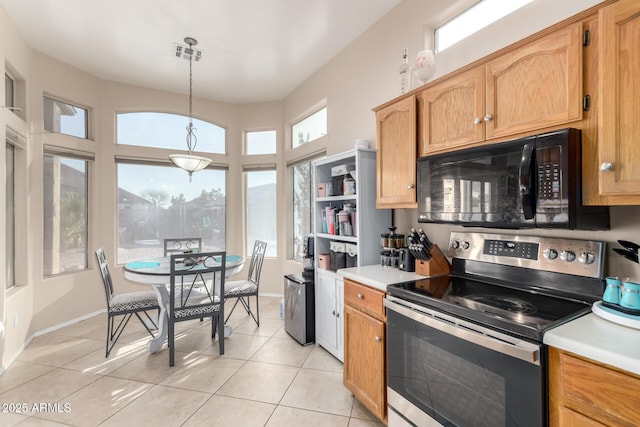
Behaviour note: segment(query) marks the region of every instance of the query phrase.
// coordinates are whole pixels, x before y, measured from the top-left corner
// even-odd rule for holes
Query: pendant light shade
[[[189,57],[189,123],[186,128],[187,132],[186,139],[188,154],[173,154],[169,156],[172,162],[178,167],[189,173],[189,181],[191,181],[193,173],[205,168],[211,163],[211,159],[204,157],[191,154],[197,144],[197,138],[195,134],[196,129],[193,125],[192,114],[192,64],[195,53],[193,47],[197,44],[197,40],[187,36],[184,40],[189,47],[185,50],[184,55]]]

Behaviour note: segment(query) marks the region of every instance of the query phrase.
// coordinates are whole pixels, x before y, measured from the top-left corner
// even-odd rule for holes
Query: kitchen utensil
[[[636,244],[636,243],[624,240],[618,240],[618,243],[626,249],[634,252],[638,254],[640,249],[640,245]]]
[[[639,263],[639,259],[638,254],[627,249],[613,248],[613,251],[627,259],[632,261],[636,263]]]

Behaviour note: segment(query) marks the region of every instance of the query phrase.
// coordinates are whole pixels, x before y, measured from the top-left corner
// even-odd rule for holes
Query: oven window
[[[388,386],[443,425],[469,426],[480,427],[543,425],[545,414],[543,368],[471,342],[458,338],[406,317],[392,310],[388,310]]]

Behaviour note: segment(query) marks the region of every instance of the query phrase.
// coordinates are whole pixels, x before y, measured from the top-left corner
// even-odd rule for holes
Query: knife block
[[[428,260],[415,259],[415,273],[421,275],[430,277],[431,276],[449,275],[451,268],[449,261],[436,244],[434,244],[429,252],[432,257]]]

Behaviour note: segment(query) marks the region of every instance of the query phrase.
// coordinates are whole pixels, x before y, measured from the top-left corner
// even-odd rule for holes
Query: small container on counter
[[[381,245],[384,249],[385,248],[389,247],[389,237],[391,236],[387,233],[383,233],[382,235],[381,233]]]

